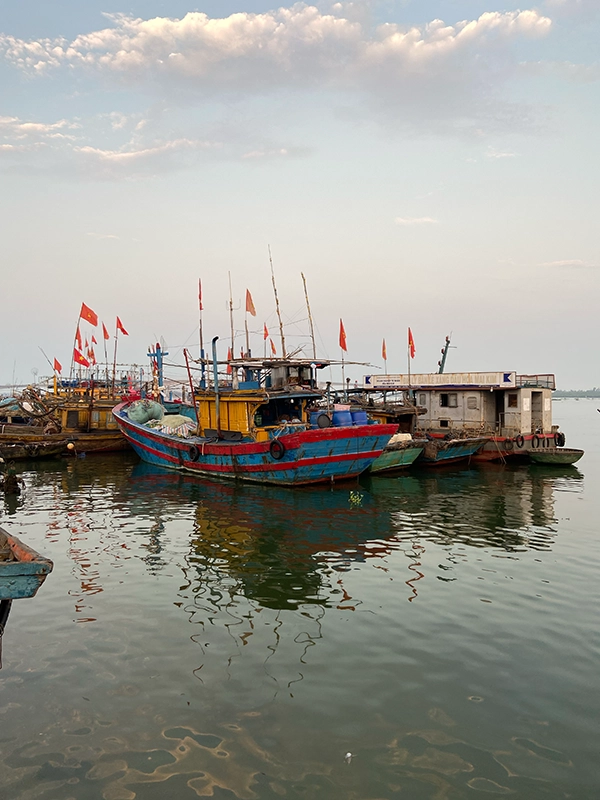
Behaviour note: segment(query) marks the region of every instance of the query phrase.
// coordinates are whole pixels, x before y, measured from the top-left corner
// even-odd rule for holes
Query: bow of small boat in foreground
[[[22,542],[15,536],[0,528],[0,601],[33,597],[47,576],[53,570],[53,563]]]
[[[323,428],[312,428],[302,423],[288,423],[277,431],[269,430],[269,438],[262,440],[248,436],[212,435],[196,436],[165,432],[166,426],[132,421],[128,413],[130,405],[123,402],[114,409],[113,414],[122,433],[143,460],[157,465],[200,475],[290,486],[337,481],[355,477],[364,472],[381,453],[396,430],[396,426],[375,424]]]
[[[583,449],[569,448],[553,448],[542,450],[533,450],[529,452],[529,458],[534,464],[553,465],[571,465],[579,461],[584,454]]]

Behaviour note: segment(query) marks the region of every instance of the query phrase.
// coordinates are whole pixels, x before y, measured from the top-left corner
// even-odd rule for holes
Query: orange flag
[[[340,317],[339,343],[339,345],[342,350],[347,352],[347,346],[346,335],[342,319]]]
[[[227,373],[230,374],[232,373],[232,368],[230,363],[229,363],[232,358],[232,351],[231,347],[228,347],[227,360]]]
[[[246,293],[246,312],[251,314],[252,316],[256,316],[256,312],[250,291],[247,288]]]
[[[62,371],[62,366],[59,361],[55,358],[54,359],[54,363],[53,368],[56,372],[61,373]]]
[[[116,329],[122,332],[123,335],[128,335],[128,333],[123,326],[123,325],[119,317],[117,315],[116,322]]]
[[[91,340],[92,344],[96,344],[98,343],[94,335],[92,335]]]
[[[408,346],[410,357],[414,359],[416,351],[415,345],[411,329],[409,326],[408,331]]]
[[[85,342],[85,349],[88,350],[89,350],[89,343],[86,337]]]
[[[79,349],[79,350],[83,350],[81,334],[78,325],[76,332],[76,342]]]
[[[385,337],[382,342],[382,357],[385,362],[387,359],[387,353]]]
[[[272,339],[270,339],[270,341],[271,351],[273,355],[276,355],[276,348],[274,343]]]
[[[103,335],[104,339],[107,340],[110,338],[109,332],[108,331],[104,323],[102,323]]]
[[[201,281],[199,278],[199,291],[198,295],[199,307],[199,311],[203,311],[202,296],[202,292]]]
[[[263,335],[263,339],[266,341],[269,336],[268,328],[267,327],[265,322],[264,324]]]
[[[94,326],[98,325],[98,318],[95,312],[84,303],[82,303],[80,314],[80,318],[84,319]]]
[[[74,348],[73,355],[73,360],[77,363],[85,367],[89,367],[90,363],[89,362],[80,351]]]

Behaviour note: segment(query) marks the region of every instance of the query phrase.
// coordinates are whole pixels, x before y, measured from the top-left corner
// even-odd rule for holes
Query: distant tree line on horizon
[[[600,398],[600,388],[594,387],[595,388],[584,390],[555,390],[552,395],[557,398]]]

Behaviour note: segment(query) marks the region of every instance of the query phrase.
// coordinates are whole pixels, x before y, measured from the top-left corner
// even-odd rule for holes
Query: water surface
[[[0,524],[55,560],[55,568],[35,599],[14,602],[3,640],[3,667],[0,673],[0,797],[4,800],[97,800],[224,798],[469,798],[508,795],[521,798],[595,798],[600,797],[598,627],[600,419],[593,401],[555,401],[554,414],[572,445],[585,447],[586,455],[576,468],[494,466],[414,473],[334,487],[294,490],[204,482],[146,466],[130,454],[40,463],[23,471],[27,491],[17,502],[3,504]]]

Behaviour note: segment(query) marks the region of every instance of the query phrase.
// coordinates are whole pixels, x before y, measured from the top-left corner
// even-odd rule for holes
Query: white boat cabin
[[[485,372],[481,373],[442,373],[403,375],[381,375],[365,376],[364,388],[384,391],[408,393],[417,405],[426,410],[418,419],[419,427],[427,431],[464,430],[490,432],[500,436],[514,436],[518,434],[551,433],[555,430],[552,423],[552,393],[555,388],[555,378],[553,374],[518,375],[514,372]]]

